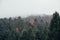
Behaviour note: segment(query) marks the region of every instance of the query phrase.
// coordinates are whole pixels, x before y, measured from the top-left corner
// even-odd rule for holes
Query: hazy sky
[[[33,15],[46,14],[50,15],[54,13],[56,11],[58,11],[60,14],[60,0],[0,0],[0,18],[3,17],[8,17],[12,16],[10,17],[19,16],[25,17],[26,16]]]

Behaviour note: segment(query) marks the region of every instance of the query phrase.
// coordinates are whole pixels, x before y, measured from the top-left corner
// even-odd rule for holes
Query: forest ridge
[[[56,13],[52,13],[54,14],[50,16],[46,15],[42,16],[30,16],[25,18],[19,17],[21,16],[14,18],[10,18],[12,17],[8,18],[0,18],[0,40],[60,40],[60,17],[58,12],[54,12]]]

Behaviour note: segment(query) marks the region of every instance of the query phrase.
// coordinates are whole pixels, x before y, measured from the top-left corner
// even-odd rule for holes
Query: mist
[[[40,15],[44,14],[51,15],[56,11],[58,11],[60,14],[60,0],[0,0],[0,18],[3,17],[13,17],[18,16],[25,17],[31,15]]]

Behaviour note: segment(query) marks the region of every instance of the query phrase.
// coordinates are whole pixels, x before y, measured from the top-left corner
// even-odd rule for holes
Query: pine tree
[[[20,40],[28,40],[27,33],[27,31],[25,31],[22,33],[22,37],[21,35]]]
[[[53,17],[51,21],[49,31],[48,36],[48,40],[58,40],[56,38],[58,30],[57,32],[57,30],[59,26],[59,16],[58,12],[55,12],[53,15]]]
[[[34,40],[34,35],[32,27],[30,29],[29,27],[28,34],[28,39],[30,40]]]
[[[56,31],[58,32],[56,33],[56,40],[60,40],[60,19],[59,20],[58,22],[59,22],[57,30]],[[60,17],[59,17],[60,18]]]
[[[41,40],[40,33],[38,30],[35,35],[36,35],[35,39],[37,40]]]

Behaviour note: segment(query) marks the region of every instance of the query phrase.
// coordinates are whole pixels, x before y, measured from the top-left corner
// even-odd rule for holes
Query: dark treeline
[[[60,17],[58,12],[55,12],[52,17],[50,21],[50,17],[49,19],[48,16],[46,18],[38,16],[40,17],[36,18],[38,17],[31,18],[33,17],[29,18],[21,18],[20,16],[16,18],[10,18],[12,17],[8,18],[0,18],[0,40],[60,40]]]

